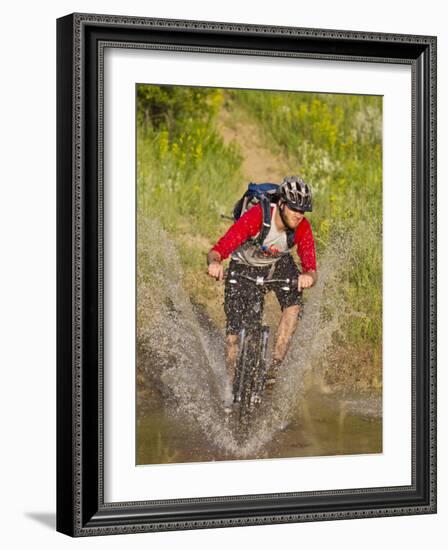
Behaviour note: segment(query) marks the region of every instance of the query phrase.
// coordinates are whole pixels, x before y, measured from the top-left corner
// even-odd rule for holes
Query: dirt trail
[[[274,155],[264,144],[260,131],[257,125],[247,120],[241,121],[239,117],[232,116],[232,113],[223,107],[220,112],[218,118],[218,129],[226,144],[235,141],[240,147],[244,157],[242,168],[244,178],[246,182],[271,182],[278,183],[282,180],[286,173],[286,162],[279,156]]]

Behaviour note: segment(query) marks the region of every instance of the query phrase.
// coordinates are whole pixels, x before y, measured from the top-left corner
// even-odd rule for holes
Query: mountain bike
[[[263,395],[267,372],[267,358],[270,327],[262,323],[259,315],[253,315],[254,320],[247,322],[240,332],[235,374],[233,386],[233,401],[237,408],[237,418],[240,425],[247,427],[257,407],[260,403]],[[229,284],[238,284],[238,279],[244,279],[261,288],[269,289],[272,285],[281,285],[282,290],[291,291],[297,284],[297,279],[273,279],[261,276],[251,277],[231,270],[227,275],[229,279]],[[261,291],[252,305],[254,312],[260,310],[264,297]]]

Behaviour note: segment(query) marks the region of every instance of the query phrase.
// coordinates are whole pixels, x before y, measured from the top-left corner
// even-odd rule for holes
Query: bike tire
[[[241,400],[242,385],[243,375],[245,367],[246,362],[245,357],[247,352],[246,335],[246,329],[243,328],[240,333],[239,338],[239,350],[237,359],[235,375],[233,383],[233,399],[234,403],[239,403]]]
[[[268,345],[270,330],[269,326],[264,325],[261,329],[261,333],[259,337],[258,350],[258,362],[256,368],[255,376],[254,385],[253,391],[261,397],[263,393],[264,389],[265,382],[267,370],[267,361]]]
[[[256,387],[257,379],[257,368],[259,364],[260,346],[260,331],[254,331],[246,336],[244,343],[244,348],[242,356],[243,363],[241,367],[241,378],[240,385],[241,389],[239,409],[239,422],[241,427],[248,429],[252,416],[254,406],[252,397]]]

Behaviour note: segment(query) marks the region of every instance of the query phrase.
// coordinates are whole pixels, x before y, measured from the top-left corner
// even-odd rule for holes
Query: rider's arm
[[[224,276],[224,270],[223,266],[221,262],[221,258],[219,253],[213,250],[210,250],[207,256],[208,270],[208,275],[218,280],[223,280]]]
[[[228,230],[218,241],[212,248],[209,253],[208,258],[211,258],[210,254],[214,252],[218,254],[221,260],[213,260],[216,261],[220,261],[224,260],[234,251],[249,238],[257,235],[261,229],[262,219],[262,211],[261,206],[257,204],[244,213]]]
[[[295,235],[295,240],[297,247],[297,252],[301,262],[302,272],[303,275],[307,275],[311,277],[313,281],[313,286],[317,281],[316,258],[314,239],[310,222],[305,217],[299,225]]]
[[[218,252],[212,249],[212,250],[209,251],[207,257],[207,261],[208,265],[215,262],[220,262],[222,261],[221,256]]]

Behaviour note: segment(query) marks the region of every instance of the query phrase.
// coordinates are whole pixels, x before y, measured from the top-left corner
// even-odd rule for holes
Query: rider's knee
[[[288,307],[284,308],[282,314],[287,317],[296,319],[300,320],[302,318],[303,314],[303,305],[301,304],[295,304]]]
[[[226,342],[227,354],[230,360],[231,358],[233,361],[237,354],[238,346],[238,335],[234,335],[230,334],[226,336]]]

